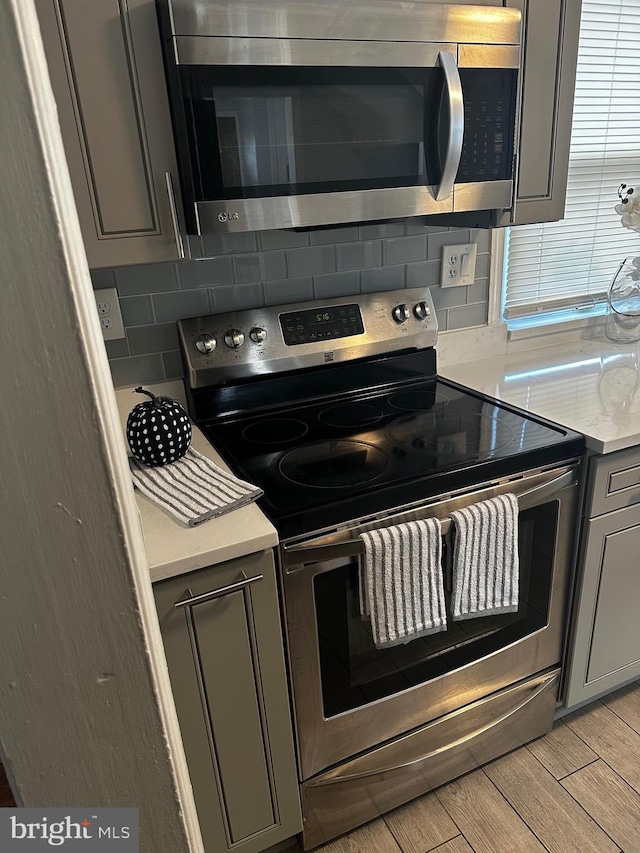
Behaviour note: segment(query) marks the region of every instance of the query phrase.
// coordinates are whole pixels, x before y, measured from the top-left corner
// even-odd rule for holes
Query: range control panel
[[[290,346],[326,340],[325,341],[364,333],[364,328],[360,307],[355,303],[342,306],[324,306],[318,309],[310,309],[285,313],[281,314],[279,318],[285,344]]]
[[[437,337],[437,322],[429,288],[409,289],[256,309],[181,320],[177,325],[191,388],[223,384],[230,380],[347,360],[410,348],[433,347]]]

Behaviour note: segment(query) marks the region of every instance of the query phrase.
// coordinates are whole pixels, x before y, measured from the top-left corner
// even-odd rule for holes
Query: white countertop
[[[158,506],[136,490],[136,496],[151,578],[155,582],[262,550],[274,547],[278,542],[277,532],[255,503],[233,511],[192,528],[186,527],[174,520]],[[127,417],[134,405],[148,398],[132,393],[132,389],[117,389],[116,394],[121,421],[124,429]],[[184,389],[181,381],[161,384],[148,384],[144,386],[155,394],[175,398],[186,408]],[[192,446],[225,470],[230,470],[199,430],[193,427]]]
[[[560,345],[532,348],[495,357],[443,367],[439,372],[444,377],[581,433],[585,436],[588,449],[602,454],[640,444],[640,344],[621,345],[602,340],[584,340]]]

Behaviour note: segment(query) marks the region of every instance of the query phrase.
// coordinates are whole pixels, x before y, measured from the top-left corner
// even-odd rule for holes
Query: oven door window
[[[453,622],[450,615],[451,578],[445,570],[445,595],[447,602],[448,630],[380,651],[374,646],[369,621],[359,614],[357,565],[352,561],[314,577],[314,586],[324,713],[327,718],[421,684],[482,659],[546,627],[550,605],[553,571],[553,557],[558,515],[558,502],[549,502],[521,512],[519,520],[520,602],[517,612]]]
[[[191,156],[191,168],[196,201],[283,196],[438,184],[449,127],[441,68],[328,68],[181,66],[181,72]],[[510,108],[515,73],[507,70],[463,69],[461,73],[465,95],[465,120],[472,132],[467,135],[459,173],[463,181],[498,180],[510,176]]]

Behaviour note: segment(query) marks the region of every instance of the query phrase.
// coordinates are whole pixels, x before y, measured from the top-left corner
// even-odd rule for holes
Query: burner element
[[[278,418],[255,421],[245,428],[242,434],[245,439],[260,444],[283,444],[300,438],[306,434],[308,427],[304,422],[293,419]]]
[[[433,411],[443,409],[449,402],[449,398],[446,396],[433,390],[427,391],[405,391],[393,394],[389,398],[388,402],[394,408],[406,411]]]
[[[370,425],[380,420],[382,416],[381,410],[373,406],[364,404],[344,404],[346,405],[333,406],[322,411],[319,415],[319,420],[323,423],[330,426],[347,428],[352,427]]]
[[[387,470],[389,464],[387,455],[375,446],[361,441],[338,440],[320,442],[291,450],[282,457],[279,463],[280,471],[285,478],[299,485],[320,488],[345,488],[372,482],[383,475]]]

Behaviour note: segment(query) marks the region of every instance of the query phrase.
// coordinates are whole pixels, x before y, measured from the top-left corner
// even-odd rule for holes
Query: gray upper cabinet
[[[202,833],[207,853],[221,853],[230,849],[248,853],[257,853],[298,833],[302,828],[288,691],[287,687],[274,562],[271,552],[262,552],[156,584],[154,592],[167,661]]]
[[[155,5],[151,0],[36,0],[39,18],[88,260],[90,268],[173,260],[178,257],[164,173],[177,174],[172,133]]]
[[[591,461],[587,506],[581,549],[580,573],[569,655],[565,703],[570,707],[615,688],[640,675],[640,572],[637,564],[640,551],[640,450],[634,448],[600,457],[594,457]]]
[[[501,225],[516,225],[560,220],[564,215],[581,11],[581,0],[505,0],[504,5],[520,9],[523,19],[525,50],[523,60],[523,91],[520,116],[520,157],[516,189],[515,218],[505,217]]]

